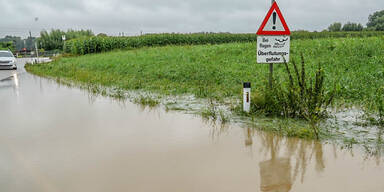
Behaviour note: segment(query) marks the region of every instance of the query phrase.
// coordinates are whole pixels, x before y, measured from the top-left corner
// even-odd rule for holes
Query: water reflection
[[[251,128],[247,128],[246,131],[247,132],[246,135],[245,142],[245,146],[252,146],[253,142],[253,138],[252,140],[253,134],[252,134],[253,132]]]
[[[19,80],[17,73],[13,74],[14,87],[14,91],[15,93],[17,98],[19,98],[20,95]]]
[[[12,75],[13,77],[15,87],[18,88],[19,86],[19,81],[17,73],[16,73]]]
[[[212,141],[218,140],[222,135],[228,134],[230,129],[230,125],[226,123],[218,123],[209,119],[204,119],[203,117],[202,121],[209,127],[209,134],[210,136]]]
[[[375,158],[373,159],[375,160],[377,165],[380,165],[382,154],[383,156],[384,148],[384,142],[383,138],[384,128],[383,126],[381,127],[379,127],[377,133],[376,131],[376,136],[375,141],[373,144],[369,145],[365,145],[362,147],[364,147],[366,152],[366,156],[365,159],[367,160],[371,158]]]
[[[265,154],[269,153],[270,159],[268,160],[262,161],[259,163],[260,171],[260,190],[264,192],[276,191],[279,192],[286,192],[290,191],[293,182],[291,175],[291,167],[290,156],[286,157],[279,157],[279,153],[283,140],[281,137],[277,137],[270,134],[261,134],[259,138],[263,146],[260,150],[264,150]],[[290,142],[288,145],[289,154],[293,154],[291,150],[293,146],[294,142]],[[246,131],[252,133],[252,130]]]
[[[0,88],[12,88],[15,94],[18,99],[20,95],[20,90],[19,77],[17,73],[15,72],[13,72],[11,76],[8,77],[1,80],[0,81]]]
[[[289,192],[294,182],[299,178],[301,183],[304,183],[305,174],[307,170],[307,166],[313,162],[310,162],[314,159],[315,170],[319,173],[323,171],[325,167],[323,152],[323,146],[320,142],[291,138],[280,137],[270,133],[264,132],[251,128],[246,128],[244,141],[246,148],[258,144],[262,146],[257,146],[266,160],[261,161],[259,162],[260,174],[260,190],[264,192],[276,191],[279,192]]]
[[[265,161],[259,163],[260,171],[260,190],[263,192],[289,192],[292,186],[291,171],[290,159],[288,158],[273,158],[273,159]]]

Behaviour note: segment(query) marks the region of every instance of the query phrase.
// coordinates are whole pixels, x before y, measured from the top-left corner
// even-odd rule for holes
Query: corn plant
[[[64,52],[74,54],[80,55],[92,53],[97,53],[110,51],[116,49],[133,49],[143,47],[175,45],[193,45],[214,44],[218,44],[240,42],[256,42],[257,37],[256,34],[242,34],[220,33],[205,33],[183,34],[168,33],[166,34],[149,34],[140,36],[122,37],[112,37],[96,36],[79,38],[66,41],[64,47]],[[367,32],[300,32],[292,32],[292,39],[306,39],[329,38],[352,37],[364,37],[384,35],[384,32],[377,32],[373,31]]]

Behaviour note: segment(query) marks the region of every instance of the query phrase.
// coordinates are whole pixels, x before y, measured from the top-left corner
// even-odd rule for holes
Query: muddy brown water
[[[237,125],[215,125],[205,122],[199,117],[178,112],[166,112],[161,109],[144,109],[140,106],[127,102],[123,103],[104,97],[90,97],[86,91],[61,85],[55,82],[26,73],[22,68],[15,72],[1,71],[0,75],[12,77],[0,80],[0,192],[49,192],[160,191],[188,191],[253,192],[257,191],[270,192],[344,191],[355,192],[384,192],[384,158],[367,156],[359,150],[343,149],[336,145],[326,144],[298,139],[281,138],[268,133]]]

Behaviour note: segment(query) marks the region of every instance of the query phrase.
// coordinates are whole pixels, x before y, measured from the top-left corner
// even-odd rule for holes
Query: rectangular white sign
[[[286,62],[289,62],[290,48],[290,36],[263,36],[259,35],[258,37],[257,35],[257,63],[284,63],[284,58]]]

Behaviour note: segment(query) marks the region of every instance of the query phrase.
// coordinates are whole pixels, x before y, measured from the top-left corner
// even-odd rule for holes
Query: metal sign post
[[[269,76],[269,88],[272,89],[273,84],[272,86],[273,76],[273,63],[270,63],[269,66],[269,73],[270,71]],[[271,0],[271,6],[274,4],[275,0]]]
[[[290,31],[280,10],[276,2],[273,0],[271,0],[272,5],[266,16],[263,21],[257,33],[257,63],[269,63],[269,87],[272,88],[273,76],[273,63],[280,63],[289,62],[290,44]]]

